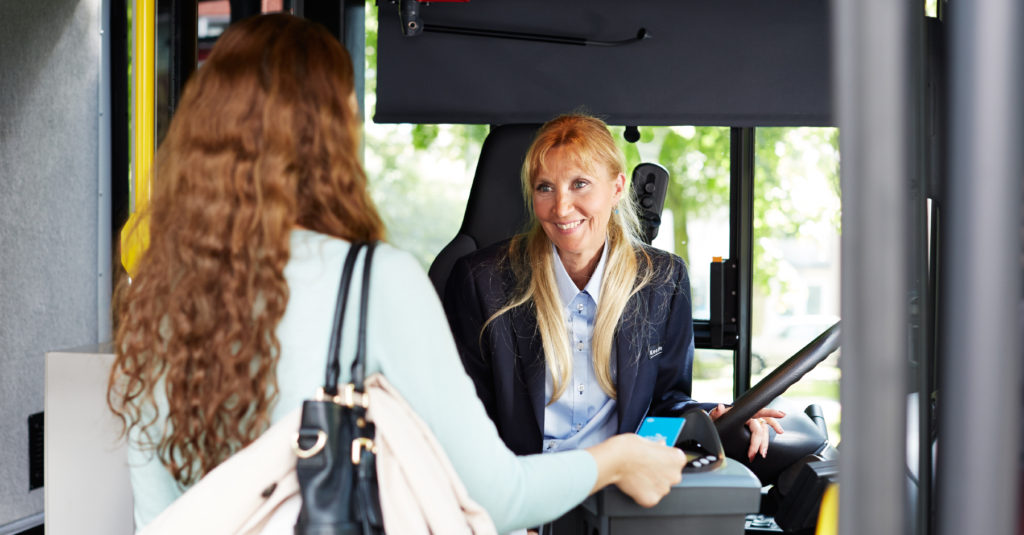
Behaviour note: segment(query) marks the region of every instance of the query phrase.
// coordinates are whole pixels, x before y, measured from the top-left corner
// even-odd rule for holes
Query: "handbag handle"
[[[325,394],[333,396],[338,393],[337,386],[340,367],[339,360],[341,333],[346,310],[347,296],[350,285],[355,262],[359,252],[366,243],[360,242],[353,242],[345,259],[342,270],[329,344],[327,359],[326,375],[323,389]]]
[[[362,288],[360,296],[359,322],[356,354],[351,369],[351,379],[357,392],[363,392],[366,360],[366,338],[369,295],[372,258],[377,242],[369,242],[366,247],[366,254],[364,260]]]
[[[359,308],[359,320],[356,355],[351,368],[351,379],[356,391],[362,392],[365,372],[366,348],[366,319],[368,307],[369,286],[372,257],[377,243],[353,242],[346,257],[342,271],[329,346],[325,381],[323,390],[326,395],[331,396],[338,394],[338,380],[340,369],[340,356],[342,329],[347,306],[347,296],[351,284],[354,266],[360,250],[365,246],[367,250],[364,263],[362,286]]]

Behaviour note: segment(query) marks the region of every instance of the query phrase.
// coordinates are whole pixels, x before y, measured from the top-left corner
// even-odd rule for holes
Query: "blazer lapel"
[[[645,320],[642,307],[640,303],[646,299],[642,291],[629,300],[623,312],[623,318],[615,338],[617,375],[617,410],[620,424],[620,432],[630,432],[636,429],[622,429],[623,423],[627,421],[629,414],[637,410],[631,406],[637,382],[639,366],[644,359],[640,358],[641,343],[643,339]]]
[[[513,332],[515,337],[517,367],[526,385],[538,430],[543,438],[543,417],[545,405],[545,378],[546,368],[544,359],[543,348],[532,305],[518,307],[511,311]]]

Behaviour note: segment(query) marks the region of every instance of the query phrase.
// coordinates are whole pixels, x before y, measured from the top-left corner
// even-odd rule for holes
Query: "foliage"
[[[688,223],[692,218],[710,216],[716,208],[727,207],[729,202],[729,128],[707,127],[661,127],[641,128],[641,139],[635,144],[629,144],[620,136],[615,136],[626,156],[627,169],[631,169],[641,162],[639,155],[643,153],[649,154],[645,161],[654,161],[664,166],[668,170],[670,178],[669,191],[664,208],[673,214],[675,245],[674,252],[690,263],[688,247],[689,242]]]
[[[785,239],[798,237],[816,242],[820,246],[825,246],[830,235],[836,234],[840,228],[838,131],[833,128],[776,128],[757,128],[755,145],[754,238],[755,285],[764,292],[779,295],[786,293],[786,279],[780,276],[779,270],[782,254],[779,245]]]
[[[755,286],[766,292],[778,271],[778,256],[769,250],[771,240],[795,237],[811,222],[827,221],[833,230],[838,229],[838,143],[836,130],[807,128],[760,128],[756,130],[754,228]],[[730,128],[681,126],[640,128],[641,138],[636,144],[627,143],[620,135],[615,136],[626,157],[628,170],[642,161],[641,152],[667,168],[671,178],[665,209],[673,213],[675,252],[689,263],[690,223],[697,219],[720,216],[730,204]],[[789,176],[801,172],[806,180],[819,180],[824,175],[834,201],[809,205],[797,204],[791,194],[797,188]],[[789,160],[795,160],[799,165],[812,158],[814,176],[803,166],[796,168]],[[699,265],[710,259],[695,259]]]

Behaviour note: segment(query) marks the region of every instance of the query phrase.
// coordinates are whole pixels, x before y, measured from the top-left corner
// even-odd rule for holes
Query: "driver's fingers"
[[[774,418],[770,417],[762,418],[767,424],[769,426],[778,434],[784,433],[784,430],[780,423]]]
[[[763,440],[761,445],[761,449],[760,451],[762,458],[766,458],[769,444],[769,435],[767,431],[768,427],[763,418],[762,420],[762,428],[764,432]]]
[[[748,460],[752,461],[756,454],[761,451],[763,457],[767,443],[767,436],[766,425],[763,420],[756,418],[747,421],[751,434],[748,452]]]
[[[762,408],[753,415],[754,418],[784,418],[786,413],[778,409],[768,408]]]

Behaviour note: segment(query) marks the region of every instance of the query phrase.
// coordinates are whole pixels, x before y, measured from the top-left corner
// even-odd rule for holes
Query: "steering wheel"
[[[750,436],[749,430],[744,425],[754,414],[774,400],[831,354],[839,348],[840,326],[837,322],[797,352],[737,399],[729,410],[714,422],[727,454],[751,468],[764,484],[772,483],[781,471],[809,453],[813,453],[828,440],[806,414],[800,411],[787,410],[787,415],[780,422],[786,432],[778,436],[770,429],[771,442],[767,459],[756,456],[753,461],[748,461],[745,454]]]

